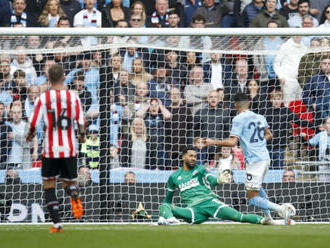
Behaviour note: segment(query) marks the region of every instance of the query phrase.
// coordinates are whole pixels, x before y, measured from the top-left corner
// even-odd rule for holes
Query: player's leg
[[[247,164],[246,168],[247,176],[247,180],[245,185],[247,190],[247,196],[249,200],[249,204],[263,210],[266,216],[271,221],[270,211],[276,211],[281,217],[285,218],[289,218],[293,213],[294,208],[291,204],[287,204],[279,205],[268,200],[267,195],[263,188],[261,186],[262,182],[267,171],[269,166],[270,161],[262,161],[260,162]]]
[[[218,218],[226,220],[230,220],[238,222],[246,222],[255,224],[259,224],[263,218],[263,217],[258,215],[252,214],[243,214],[229,206],[217,199],[213,199],[208,201],[198,204],[197,210],[200,210],[202,214],[203,214],[210,217]]]
[[[58,175],[58,168],[55,163],[54,165],[52,159],[44,158],[42,160],[42,168],[41,170],[43,181],[44,196],[45,202],[47,208],[51,219],[54,224],[50,231],[53,232],[61,232],[63,231],[61,223],[61,221],[59,213],[59,203],[57,199],[56,192],[56,179]]]
[[[71,197],[71,202],[72,210],[73,214],[76,219],[80,219],[82,217],[83,213],[83,205],[79,196],[79,188],[77,185],[77,159],[74,157],[70,158],[66,158],[60,160],[62,165],[60,173],[60,179],[61,179],[63,183],[63,187],[68,195]]]
[[[186,222],[194,224],[198,224],[203,222],[207,220],[209,218],[204,215],[200,213],[193,208],[185,208],[179,207],[166,203],[162,203],[159,209],[160,211],[159,215],[161,221],[158,221],[159,224],[171,225],[172,224],[179,224],[175,221],[171,221],[176,219],[177,218],[182,219]]]

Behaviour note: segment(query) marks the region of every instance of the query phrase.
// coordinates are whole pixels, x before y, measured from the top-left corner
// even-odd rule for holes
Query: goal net
[[[1,129],[0,192],[0,223],[31,222],[50,222],[43,198],[41,171],[41,155],[43,140],[43,124],[38,126],[35,139],[28,144],[24,138],[25,126],[38,96],[49,87],[47,76],[47,69],[54,64],[62,64],[66,75],[65,84],[69,89],[77,91],[82,102],[88,125],[88,137],[86,143],[79,145],[78,170],[78,182],[85,211],[81,222],[152,222],[158,218],[158,207],[164,198],[167,179],[172,172],[181,166],[181,149],[187,145],[194,145],[198,154],[197,164],[205,165],[215,176],[217,171],[229,168],[233,174],[233,183],[216,186],[214,190],[222,201],[245,213],[258,211],[248,205],[244,184],[246,177],[244,158],[240,145],[234,148],[205,146],[205,138],[220,139],[229,137],[233,117],[237,114],[233,102],[236,93],[244,92],[250,97],[250,110],[265,116],[274,138],[268,143],[271,165],[265,177],[264,186],[271,200],[279,204],[287,202],[292,203],[297,209],[297,220],[305,222],[330,222],[330,80],[330,51],[329,34],[324,31],[318,35],[295,29],[279,31],[261,29],[252,31],[222,30],[177,29],[169,30],[150,29],[142,32],[133,28],[130,32],[114,29],[100,31],[56,29],[47,32],[43,29],[10,29],[12,36],[2,33],[0,47],[0,125]],[[58,182],[57,194],[60,204],[61,217],[64,222],[76,222],[71,213],[70,200]],[[250,128],[256,128],[252,139],[258,139],[260,135],[254,122]],[[180,206],[180,198],[175,196],[174,202]]]

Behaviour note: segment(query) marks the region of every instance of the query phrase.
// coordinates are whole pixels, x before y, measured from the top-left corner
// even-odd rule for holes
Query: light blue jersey
[[[245,159],[248,163],[261,161],[270,160],[269,153],[266,146],[266,140],[264,137],[264,129],[268,127],[268,124],[266,120],[263,116],[248,110],[246,110],[235,117],[232,122],[232,127],[231,131],[230,136],[235,136],[239,138]]]

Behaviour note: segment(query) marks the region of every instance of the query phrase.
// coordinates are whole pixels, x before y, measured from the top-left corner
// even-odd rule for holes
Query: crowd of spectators
[[[80,166],[96,169],[100,166],[100,156],[105,155],[111,168],[126,167],[152,169],[177,169],[180,165],[180,152],[183,145],[194,144],[198,153],[198,162],[211,168],[219,166],[223,160],[234,161],[233,168],[241,168],[239,155],[212,146],[204,147],[205,138],[221,139],[228,137],[232,119],[236,113],[233,103],[233,96],[239,92],[245,92],[250,98],[252,111],[265,115],[274,137],[269,146],[273,169],[283,169],[284,156],[290,142],[292,126],[296,125],[301,146],[311,150],[315,144],[306,142],[309,138],[326,129],[323,119],[329,116],[330,107],[330,70],[329,37],[261,37],[254,43],[232,39],[227,43],[237,47],[240,42],[251,48],[270,50],[270,54],[244,55],[183,51],[185,49],[211,50],[213,39],[209,37],[170,37],[124,36],[101,38],[92,36],[77,38],[68,36],[45,38],[37,36],[15,38],[15,47],[6,39],[1,40],[1,49],[16,49],[15,55],[0,55],[0,169],[31,168],[40,160],[42,143],[43,126],[38,127],[36,139],[30,144],[24,140],[24,130],[37,96],[48,88],[47,77],[48,68],[57,62],[65,68],[66,78],[65,83],[69,89],[77,91],[81,99],[88,122],[88,140],[80,149]],[[304,27],[326,28],[330,26],[330,1],[304,0],[193,0],[156,0],[152,1],[94,0],[16,0],[0,6],[2,27],[84,27],[93,28],[110,27],[127,28],[131,27],[140,28],[157,27],[161,28],[184,27],[202,28],[223,27],[269,28],[288,27]],[[136,44],[146,44],[150,41],[162,43],[164,38],[168,44],[178,45],[183,50],[140,48]],[[100,43],[126,43],[123,48],[92,51],[86,49]],[[83,46],[84,52],[65,52],[58,50],[52,53],[38,53],[39,48],[60,49],[74,46]],[[24,49],[35,49],[31,54],[25,54]],[[314,52],[313,48],[323,48],[322,52]],[[305,128],[313,132],[299,132]],[[298,106],[302,110],[297,114]],[[307,118],[304,114],[313,116]]]

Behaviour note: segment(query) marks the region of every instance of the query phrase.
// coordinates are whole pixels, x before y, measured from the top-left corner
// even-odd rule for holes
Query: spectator
[[[82,161],[82,166],[87,167],[91,169],[98,169],[99,165],[100,153],[100,141],[98,136],[99,134],[99,128],[95,125],[90,125],[88,128],[88,136],[86,142],[81,145],[81,150],[80,150]]]
[[[55,65],[55,60],[53,59],[47,58],[43,66],[43,73],[38,77],[36,79],[34,83],[34,85],[41,87],[41,91],[43,92],[47,90],[49,86],[48,81],[48,71],[51,66]]]
[[[10,2],[8,1],[1,1],[0,4],[0,27],[9,27],[11,20],[11,13]]]
[[[282,182],[295,182],[295,172],[292,170],[285,170],[283,173],[282,178]]]
[[[302,90],[297,80],[298,74],[299,63],[301,58],[307,51],[307,47],[301,42],[302,38],[301,36],[295,36],[283,43],[276,56],[273,66],[276,74],[280,80],[283,92],[283,98],[285,106],[288,106],[289,102],[294,100],[301,99],[301,94]]]
[[[235,115],[234,106],[234,99],[233,101],[234,96],[238,93],[247,93],[247,85],[248,81],[251,77],[248,73],[248,65],[247,60],[242,58],[243,59],[238,59],[236,62],[234,73],[232,73],[231,77],[226,79],[224,83],[224,89],[225,103],[230,107],[232,111],[232,115]]]
[[[179,46],[180,48],[191,49],[211,50],[212,48],[212,40],[207,36],[194,36],[188,37],[190,36],[185,36],[180,39]],[[195,14],[192,19],[192,24],[191,24],[193,28],[205,28],[206,24],[206,20],[203,16],[199,14]],[[196,55],[202,60],[202,64],[210,60],[210,54],[205,52],[201,54]]]
[[[16,70],[13,75],[13,81],[12,88],[11,88],[14,99],[18,99],[22,101],[23,103],[27,97],[28,85],[26,81],[26,75],[24,71],[20,70]]]
[[[149,94],[148,84],[144,82],[138,82],[136,86],[135,96],[132,99],[129,103],[128,106],[130,113],[134,113],[133,116],[134,119],[136,111],[138,111],[146,107],[149,103],[148,103],[150,99],[148,96]]]
[[[129,19],[129,9],[123,6],[123,1],[121,0],[112,0],[102,11],[102,27],[115,27],[117,24],[119,20],[124,20],[128,21]]]
[[[267,84],[269,81],[269,79],[275,79],[276,77],[275,71],[273,66],[275,58],[276,55],[272,53],[268,53],[264,55],[253,55],[253,63],[259,76],[259,81],[262,83]],[[257,49],[263,49],[269,51],[275,51],[279,50],[283,42],[282,38],[278,36],[270,36],[268,37],[260,38],[256,43],[254,47]],[[278,23],[275,21],[271,20],[266,27],[271,28],[278,28]]]
[[[90,108],[92,104],[92,97],[91,93],[84,84],[85,84],[85,77],[84,72],[80,71],[78,71],[74,74],[74,78],[73,81],[69,86],[70,89],[76,90],[81,101],[83,111],[85,112],[83,113],[88,113]]]
[[[240,169],[240,163],[239,159],[232,154],[232,149],[231,147],[227,147],[223,146],[225,147],[219,147],[219,150],[216,156],[215,163],[216,161],[216,167],[222,172],[229,170],[230,172],[235,169]]]
[[[211,53],[211,60],[203,64],[204,76],[204,82],[209,83],[211,84],[213,89],[215,90],[219,88],[224,88],[223,82],[225,77],[225,69],[226,71],[225,63],[225,59],[223,58],[221,53]]]
[[[121,159],[121,163],[123,167],[128,167],[144,169],[149,164],[149,160],[155,160],[155,158],[152,158],[150,152],[150,139],[149,141],[150,136],[148,136],[145,121],[140,118],[135,118],[132,122],[131,126],[130,133],[126,135],[122,142],[121,153],[120,157]],[[154,146],[158,146],[155,143]]]
[[[60,1],[58,0],[48,0],[38,20],[41,27],[56,27],[57,24],[60,17],[61,16],[65,16],[65,14],[60,5]]]
[[[222,22],[223,16],[227,14],[229,11],[226,5],[222,3],[225,1],[221,1],[220,4],[216,3],[216,0],[204,0],[204,5],[196,10],[194,15],[198,15],[197,14],[201,15],[205,18],[206,22],[205,23],[205,27],[220,27],[222,26]]]
[[[117,146],[111,145],[110,144],[109,152],[110,150],[109,154],[110,158],[110,168],[113,169],[121,167],[120,160],[118,152],[119,148],[115,147]]]
[[[299,0],[298,5],[298,13],[288,19],[288,23],[290,27],[302,27],[302,20],[305,15],[309,14],[310,8],[310,1],[308,0]],[[317,19],[313,17],[314,27],[316,27],[320,24],[319,23]]]
[[[35,69],[33,65],[33,61],[24,53],[19,53],[15,55],[15,59],[12,62],[10,66],[10,73],[12,77],[14,73],[14,72],[19,69],[25,72],[26,76],[26,80],[28,84],[33,84],[35,79],[37,78],[37,75]],[[18,45],[16,48],[17,51],[24,50],[26,47],[23,45]]]
[[[120,53],[116,53],[111,56],[109,66],[105,64],[105,65],[100,68],[100,80],[101,84],[105,84],[108,86],[105,88],[111,88],[114,86],[114,82],[119,79],[119,74],[122,64],[122,57],[118,54]]]
[[[142,58],[134,58],[132,62],[132,72],[133,73],[129,74],[129,80],[135,85],[136,85],[140,82],[144,82],[146,83],[154,78],[153,77],[151,74],[147,73],[144,67],[143,61]]]
[[[265,9],[261,10],[259,14],[257,14],[250,24],[250,27],[260,27],[258,28],[267,27],[268,21],[272,20],[276,21],[278,23],[279,27],[288,27],[288,23],[284,16],[282,16],[278,10],[276,8],[278,1],[279,0],[267,0],[265,3]]]
[[[179,52],[177,51],[171,50],[166,52],[166,73],[172,82],[176,82],[182,87],[186,85],[187,72],[187,68],[183,65],[180,63]]]
[[[130,36],[118,36],[110,37],[109,35],[108,39],[108,43],[120,44],[126,44],[126,43],[130,38]],[[124,20],[119,20],[116,25],[116,28],[127,28],[128,26],[128,21]],[[113,54],[119,51],[116,49],[112,49],[111,52]]]
[[[117,79],[114,85],[114,89],[115,103],[118,104],[120,103],[120,96],[124,96],[129,101],[134,97],[135,93],[135,85],[132,84],[129,80],[129,78],[128,71],[124,69],[121,69],[119,77],[118,81]]]
[[[29,27],[31,26],[29,21],[27,13],[25,12],[26,6],[26,0],[14,0],[13,4],[13,8],[10,21],[10,26],[14,28],[14,24],[18,23],[23,25],[23,27]]]
[[[194,139],[194,147],[197,154],[197,159],[196,164],[199,165],[206,165],[208,161],[207,159],[208,157],[207,151],[207,147],[205,146],[205,142],[203,138],[199,137]]]
[[[80,188],[80,189],[84,189],[84,188],[92,185],[92,183],[90,169],[89,167],[81,166],[83,167],[79,167],[78,172],[77,182]],[[82,193],[81,195],[83,195]],[[84,202],[86,202],[85,200]]]
[[[171,11],[170,11],[168,20],[169,24],[169,27],[174,28],[176,28],[181,27],[180,16],[178,12],[174,10],[173,10]]]
[[[327,5],[324,9],[322,14],[321,17],[320,21],[321,25],[318,27],[330,27],[330,5]]]
[[[319,145],[318,146],[318,151],[319,157],[318,155],[318,160],[323,162],[330,161],[330,116],[329,116],[324,119],[323,127],[323,131],[319,133],[311,139],[309,140],[309,144],[313,146]],[[319,181],[323,181],[328,182],[330,181],[329,166],[327,165],[319,165],[318,167],[320,175],[319,176]],[[329,174],[322,174],[322,172],[325,172]]]
[[[8,167],[15,168],[28,169],[32,167],[32,164],[30,150],[31,149],[30,144],[25,139],[25,129],[27,122],[22,119],[22,108],[14,105],[11,110],[12,119],[14,119],[9,123],[13,131],[13,142],[11,151],[8,158]],[[33,148],[32,161],[36,161],[38,157],[38,143],[36,137],[33,141]]]
[[[41,47],[41,45],[40,36],[28,36],[27,39],[27,48],[29,49],[33,49],[34,51],[35,52],[29,55],[28,56],[32,59],[34,68],[35,68],[38,77],[40,74],[42,70],[42,66],[45,62],[46,58],[47,57],[40,53],[38,53],[38,51]]]
[[[95,111],[98,107],[98,103],[99,99],[98,95],[99,81],[99,68],[96,68],[91,62],[92,58],[90,53],[86,52],[79,55],[78,59],[76,62],[76,68],[71,71],[66,77],[65,82],[66,85],[70,84],[73,80],[76,72],[81,71],[84,73],[85,77],[84,85],[85,85],[87,89],[91,92],[92,96],[92,103],[91,110]]]
[[[230,112],[227,110],[219,107],[219,103],[218,92],[215,90],[213,90],[208,93],[208,105],[202,108],[195,113],[194,118],[194,137],[198,137],[216,139],[222,139],[229,135],[229,128],[231,119],[230,116]],[[207,149],[208,155],[208,159],[211,160],[214,158],[217,148],[216,146],[208,146]]]
[[[310,14],[314,16],[318,21],[319,19],[320,21],[322,12],[326,7],[326,6],[330,4],[329,1],[319,0],[313,0],[311,1],[310,2]]]
[[[133,15],[140,15],[142,17],[141,20],[141,25],[144,26],[145,26],[146,22],[146,12],[145,7],[143,3],[144,2],[138,1],[134,1],[131,6],[130,9],[130,14]]]
[[[253,0],[253,1],[249,3],[242,9],[242,13],[238,19],[236,20],[238,28],[239,27],[249,27],[251,22],[262,9],[263,11],[264,5],[264,1],[262,0]]]
[[[117,148],[119,145],[119,133],[120,129],[121,121],[125,116],[124,108],[123,107],[119,105],[114,103],[114,95],[113,90],[109,90],[110,104],[110,125],[108,128],[111,130],[110,135],[110,144],[115,145]]]
[[[207,102],[207,98],[209,93],[212,89],[212,85],[208,83],[204,83],[203,78],[203,70],[201,66],[196,66],[191,69],[190,81],[191,80],[193,84],[191,85],[187,85],[184,90],[184,94],[187,105],[192,108],[191,109],[192,113],[194,114]]]
[[[185,66],[187,67],[187,71],[191,71],[191,69],[197,65],[200,65],[199,58],[197,56],[196,52],[192,51],[190,51],[186,53],[186,62]]]
[[[181,96],[180,89],[176,87],[172,87],[169,94],[170,100],[170,104],[168,108],[169,112],[171,113],[172,117],[166,124],[166,129],[165,150],[169,153],[169,157],[171,164],[172,169],[180,167],[180,154],[183,147],[188,145],[192,143],[192,137],[193,119],[192,114],[189,108],[185,104]]]
[[[24,104],[24,109],[25,111],[24,116],[28,118],[30,118],[31,114],[33,113],[34,107],[36,100],[39,96],[40,94],[40,90],[39,86],[35,85],[31,85],[28,89],[28,96],[25,101]]]
[[[290,0],[287,5],[283,6],[280,10],[280,14],[286,18],[287,20],[293,16],[297,13],[298,13],[298,1],[300,0]]]
[[[270,93],[270,105],[268,106],[264,115],[268,123],[270,131],[273,133],[273,137],[268,143],[267,148],[268,148],[271,160],[271,169],[283,169],[284,163],[284,154],[286,149],[287,149],[290,138],[290,130],[291,132],[293,122],[299,123],[299,126],[308,126],[307,121],[300,120],[291,110],[283,105],[283,96],[281,91],[275,90]]]
[[[20,185],[22,183],[21,180],[21,179],[17,170],[13,168],[11,168],[6,171],[5,184],[8,185]]]
[[[13,135],[12,130],[12,128],[8,125],[6,123],[4,115],[5,113],[5,105],[0,100],[0,168],[1,170],[6,169],[7,165],[7,159],[8,157],[11,152]]]
[[[165,107],[159,99],[151,99],[149,104],[142,109],[137,112],[136,115],[139,118],[143,118],[145,121],[150,144],[150,155],[149,153],[150,158],[149,163],[147,166],[148,169],[165,169],[165,153],[164,149],[165,149],[164,145],[165,137],[165,123],[171,119],[171,114]]]
[[[74,22],[73,26],[76,27],[85,27],[100,28],[102,24],[102,16],[101,12],[94,8],[94,3],[95,5],[96,0],[84,0],[85,2],[85,9],[77,13],[74,17]],[[87,47],[95,45],[98,43],[97,39],[98,38],[93,36],[89,36],[87,37],[83,37],[81,40],[83,47]]]
[[[142,24],[143,19],[142,18],[142,14],[132,14],[130,17],[130,22],[129,20],[130,27],[135,28],[140,28],[144,27],[143,22]],[[148,43],[149,38],[147,37],[149,36],[132,36],[132,38],[130,38],[140,44],[144,44]]]
[[[203,6],[203,1],[201,0],[185,0],[184,18],[183,25],[184,23],[184,27],[190,27],[190,26],[192,22],[192,17],[194,16],[196,9]]]
[[[299,63],[298,76],[298,81],[302,89],[304,88],[305,83],[309,80],[311,76],[319,72],[320,68],[320,62],[322,55],[326,53],[327,52],[317,52],[316,50],[321,47],[321,41],[322,40],[317,37],[316,37],[311,40],[310,44],[310,48],[312,51],[304,55],[301,59]],[[328,38],[324,38],[322,39],[326,39]],[[327,43],[326,46],[328,45]]]
[[[9,107],[13,100],[13,98],[12,94],[8,93],[7,89],[6,91],[5,88],[5,83],[3,79],[2,78],[3,73],[0,72],[0,102],[4,105],[5,109],[5,110],[4,114],[8,114],[9,110]]]
[[[169,20],[168,22],[169,14],[169,4],[168,0],[156,0],[155,7],[155,9],[151,16],[149,20],[147,20],[147,26],[150,27],[169,27]]]
[[[158,68],[156,69],[155,70],[155,75],[153,79],[149,82],[149,97],[152,98],[157,98],[161,100],[163,105],[167,106],[166,107],[170,105],[169,93],[171,89],[174,85],[176,87],[180,87],[180,86],[174,79],[172,82],[171,78],[167,77],[166,74],[166,70],[163,65],[159,64]]]
[[[250,102],[250,110],[254,112],[262,115],[264,114],[266,110],[267,96],[267,92],[261,90],[259,81],[258,80],[250,79],[247,85],[247,94],[249,98]]]
[[[302,22],[302,27],[305,28],[312,28],[314,27],[313,18],[311,15],[305,15],[304,17],[303,15]],[[302,38],[302,43],[307,47],[311,46],[310,45],[311,40],[315,37],[311,36],[305,36],[303,37]]]
[[[136,182],[136,176],[134,172],[132,171],[130,171],[126,173],[125,172],[124,179],[125,184],[136,184],[137,180]]]
[[[127,46],[122,56],[123,58],[123,63],[122,67],[130,73],[132,73],[133,61],[136,58],[141,58],[142,56],[139,52],[138,53],[136,47],[128,45],[134,43],[134,41],[130,40],[128,40],[127,42],[128,48]]]
[[[81,9],[81,7],[78,1],[76,0],[60,0],[60,6],[63,11],[64,11],[66,17],[67,15],[69,22],[69,26],[73,26],[73,23],[74,17]]]
[[[330,75],[330,59],[329,55],[325,55],[321,57],[320,70],[317,74],[313,75],[306,83],[303,90],[303,101],[305,105],[311,108],[315,111],[316,117],[323,119],[329,115],[328,103],[326,102],[329,100],[330,92],[329,93],[330,85],[329,77]]]
[[[5,86],[6,88],[6,84],[11,81],[10,68],[10,62],[11,64],[10,56],[7,54],[3,54],[1,55],[0,56],[0,76],[1,74],[0,80],[2,80],[5,84],[4,88]],[[3,85],[0,86],[3,87]]]

